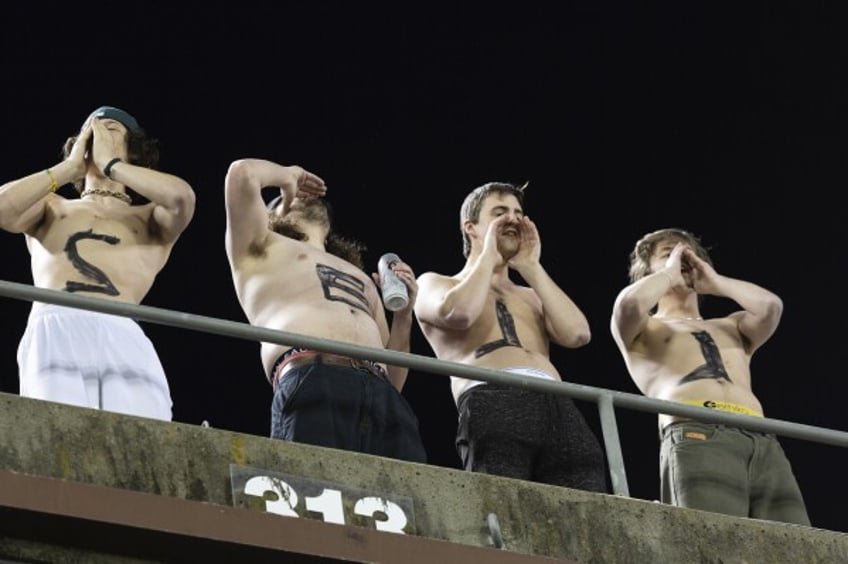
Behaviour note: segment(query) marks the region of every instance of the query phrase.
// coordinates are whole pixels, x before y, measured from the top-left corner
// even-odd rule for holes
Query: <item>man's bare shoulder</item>
[[[443,283],[457,283],[461,281],[462,277],[461,273],[451,275],[443,274],[431,271],[421,273],[418,277],[418,281],[425,281]]]
[[[425,291],[443,288],[450,288],[461,282],[462,278],[459,274],[451,275],[447,275],[431,271],[420,274],[417,278],[417,280],[419,287],[419,291]]]

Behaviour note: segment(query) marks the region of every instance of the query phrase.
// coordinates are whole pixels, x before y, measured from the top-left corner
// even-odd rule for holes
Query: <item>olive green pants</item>
[[[775,436],[722,425],[685,421],[668,425],[661,432],[660,462],[662,502],[678,506],[738,516],[806,525],[810,523],[801,492],[787,457]]]

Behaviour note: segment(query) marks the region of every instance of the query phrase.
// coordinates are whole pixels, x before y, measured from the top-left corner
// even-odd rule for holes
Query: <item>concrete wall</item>
[[[304,502],[320,508],[325,520],[373,528],[394,521],[387,505],[374,514],[373,502],[391,504],[407,518],[402,530],[408,534],[481,547],[502,543],[506,551],[586,562],[717,562],[728,563],[793,562],[848,563],[848,535],[821,529],[738,518],[666,506],[653,502],[585,492],[317,447],[275,441],[260,437],[176,423],[165,423],[0,394],[0,468],[17,472],[215,504],[277,512],[283,501],[306,518],[321,519],[322,513],[306,513]],[[250,480],[271,484],[277,493],[250,495],[242,491]],[[357,512],[361,500],[372,500],[372,512]],[[328,489],[339,493],[339,499],[320,496]],[[494,513],[498,527],[493,530],[486,519]]]

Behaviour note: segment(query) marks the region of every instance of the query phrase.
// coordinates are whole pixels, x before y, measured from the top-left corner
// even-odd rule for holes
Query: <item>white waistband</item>
[[[528,367],[509,367],[498,369],[499,370],[511,373],[555,381],[559,380],[544,371],[539,369]],[[484,381],[474,380],[467,379],[462,387],[456,396],[457,398],[474,387],[488,383]]]
[[[524,367],[516,367],[512,368],[507,368],[501,369],[507,372],[528,376],[529,376],[557,381],[557,379],[546,372],[542,370],[534,368]]]
[[[116,322],[138,325],[134,319],[123,316],[67,306],[42,302],[33,301],[28,318],[31,320],[37,319],[43,316],[58,315],[65,317],[75,316],[91,319],[107,319]]]

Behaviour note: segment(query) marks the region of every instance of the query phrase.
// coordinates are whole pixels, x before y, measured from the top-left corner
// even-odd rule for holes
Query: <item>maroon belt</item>
[[[327,353],[310,352],[296,353],[278,365],[273,376],[274,387],[276,387],[276,383],[291,370],[301,367],[320,364],[350,368],[366,371],[381,378],[387,378],[386,372],[380,365],[368,360],[362,360],[344,356]]]

